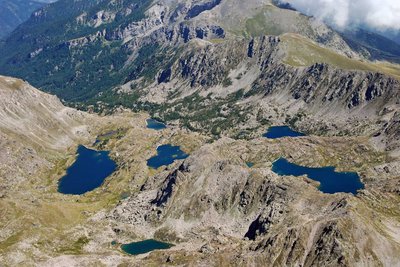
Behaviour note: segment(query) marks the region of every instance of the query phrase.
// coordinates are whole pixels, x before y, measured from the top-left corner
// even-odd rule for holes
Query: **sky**
[[[288,2],[298,10],[305,14],[313,16],[322,19],[335,26],[341,29],[345,28],[361,26],[381,31],[392,30],[400,30],[400,0],[287,0],[281,2]]]

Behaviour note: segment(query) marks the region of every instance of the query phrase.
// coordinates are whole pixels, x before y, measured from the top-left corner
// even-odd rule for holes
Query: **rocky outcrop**
[[[221,3],[221,0],[211,0],[211,1],[195,5],[189,9],[186,16],[185,15],[185,19],[190,19],[196,17],[203,12],[212,9]]]
[[[189,81],[192,87],[196,87],[200,86],[205,88],[218,85],[226,78],[231,68],[239,63],[239,60],[234,53],[240,53],[240,49],[233,52],[223,47],[222,46],[216,49],[211,46],[207,46],[199,53],[194,54],[190,52],[181,58],[179,64],[179,71],[182,78]],[[222,63],[220,59],[221,54],[224,54],[225,59]]]
[[[396,242],[382,237],[388,234],[394,237],[389,230],[376,225],[372,213],[365,211],[365,201],[372,203],[367,189],[357,197],[346,194],[321,194],[307,178],[278,176],[262,163],[250,169],[244,163],[248,157],[257,158],[260,153],[262,162],[277,150],[301,150],[302,157],[310,156],[316,161],[319,157],[319,148],[313,149],[309,142],[294,141],[296,145],[283,142],[279,144],[266,141],[235,141],[225,138],[202,147],[181,163],[176,164],[171,170],[164,171],[149,179],[137,195],[121,203],[113,210],[108,218],[114,223],[131,225],[138,229],[145,228],[168,229],[168,236],[178,236],[185,243],[184,247],[190,247],[197,243],[200,235],[201,241],[196,252],[185,250],[185,254],[174,251],[166,252],[166,258],[184,257],[184,262],[189,262],[200,255],[207,256],[198,261],[212,264],[222,258],[229,259],[229,251],[235,250],[234,265],[252,258],[256,265],[301,266],[352,266],[360,264],[380,264],[387,266],[399,260],[395,253],[400,249]],[[390,260],[385,256],[379,254],[380,247],[385,247],[390,255]],[[384,202],[377,204],[376,211],[380,209]],[[377,194],[393,194],[389,193],[373,191]],[[327,148],[325,144],[317,144],[322,147]],[[290,153],[297,159],[296,153]]]
[[[243,41],[225,42],[219,45],[206,44],[193,46],[180,56],[179,62],[175,63],[170,76],[171,80],[176,79],[183,83],[188,81],[191,87],[205,89],[221,85],[231,72],[245,66],[258,67],[259,75],[254,78],[250,94],[262,94],[266,97],[276,94],[286,94],[294,100],[300,100],[309,105],[321,106],[325,105],[340,105],[343,110],[351,110],[357,108],[363,108],[371,102],[377,113],[390,103],[398,103],[400,98],[399,93],[400,84],[398,80],[383,74],[359,71],[341,70],[330,65],[321,63],[317,63],[307,68],[295,68],[281,63],[284,53],[281,49],[279,38],[273,37],[256,38],[249,42]]]
[[[335,222],[330,222],[318,229],[316,234],[317,238],[315,241],[315,247],[307,254],[306,259],[304,266],[317,266],[321,265],[330,266],[348,266],[348,262],[345,256],[346,253],[345,248],[339,241],[344,238]]]
[[[238,92],[236,106],[229,105],[226,114],[234,113],[244,109],[253,116],[260,111],[260,106],[266,110],[264,116],[269,117],[271,121],[280,119],[274,117],[274,113],[291,113],[287,115],[295,117],[300,113],[305,114],[309,120],[303,130],[312,129],[311,124],[319,124],[319,132],[327,132],[323,129],[335,129],[342,134],[351,130],[346,127],[344,120],[352,121],[354,133],[374,136],[378,131],[384,135],[384,125],[392,114],[399,108],[400,98],[400,82],[394,77],[384,74],[368,71],[344,70],[325,63],[316,63],[308,67],[294,67],[283,63],[285,55],[284,45],[279,37],[263,37],[250,40],[232,41],[227,40],[220,44],[212,44],[206,41],[194,40],[190,42],[190,46],[184,50],[176,61],[165,70],[159,71],[158,82],[146,88],[146,94],[142,97],[142,101],[153,101],[161,105],[167,101],[171,111],[176,114],[175,104],[181,105],[181,96],[196,93],[204,96],[210,94],[219,101],[210,101],[216,105],[222,105],[226,102],[233,101],[226,96]],[[179,107],[181,118],[193,113],[193,118],[197,110],[186,110]],[[210,120],[221,118],[221,114],[211,114]],[[200,126],[206,131],[210,130],[206,125]],[[165,109],[166,119],[170,109]],[[259,120],[253,123],[259,126]],[[243,94],[238,94],[241,89]]]
[[[259,236],[269,234],[270,227],[275,224],[278,224],[282,218],[283,211],[284,205],[278,203],[271,199],[270,203],[267,203],[267,208],[258,216],[256,220],[251,223],[248,230],[245,235],[245,237],[251,240],[255,240]]]

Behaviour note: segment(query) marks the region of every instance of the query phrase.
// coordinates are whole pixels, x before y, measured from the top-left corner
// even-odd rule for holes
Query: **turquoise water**
[[[157,120],[153,119],[147,119],[147,128],[157,130],[161,130],[167,128],[165,124]]]
[[[175,160],[184,159],[188,157],[189,155],[185,153],[181,150],[179,146],[172,146],[168,144],[169,145],[163,145],[158,147],[157,150],[157,155],[151,158],[147,161],[147,165],[152,168],[156,169],[162,166],[166,166],[172,164]]]
[[[273,126],[275,127],[270,127],[267,132],[262,136],[271,139],[275,139],[285,137],[298,137],[305,136],[305,134],[298,132],[297,132],[293,130],[287,126]]]
[[[172,247],[173,245],[171,244],[158,241],[151,239],[122,245],[121,249],[125,252],[132,255],[137,255],[147,253],[156,250],[168,249]]]
[[[76,161],[68,168],[65,176],[60,179],[58,186],[58,192],[65,194],[70,194],[79,195],[91,191],[100,186],[106,178],[114,172],[117,166],[115,162],[109,157],[109,151],[98,151],[89,149],[82,145],[79,146],[77,151],[78,155]]]
[[[298,176],[307,175],[311,179],[318,181],[320,184],[319,190],[325,193],[329,193],[331,194],[341,192],[356,194],[358,189],[363,189],[364,187],[363,183],[362,183],[358,174],[353,172],[336,172],[334,167],[312,168],[300,166],[290,162],[283,158],[281,158],[274,162],[273,165],[272,170],[276,173],[280,175],[293,176]]]
[[[255,164],[251,162],[246,162],[246,165],[250,168],[252,168]]]

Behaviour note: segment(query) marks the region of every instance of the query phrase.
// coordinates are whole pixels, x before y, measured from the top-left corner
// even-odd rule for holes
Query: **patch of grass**
[[[214,44],[219,44],[225,42],[225,39],[223,38],[220,38],[216,39],[210,39],[209,41]]]
[[[98,136],[97,139],[98,146],[101,148],[102,147],[108,143],[108,141],[112,139],[119,140],[123,137],[124,137],[128,130],[127,128],[118,128],[118,129],[107,132]]]
[[[154,233],[154,237],[156,240],[160,240],[166,242],[175,242],[175,243],[179,241],[179,237],[178,237],[173,229],[166,227],[164,227],[159,229]]]
[[[65,254],[72,254],[76,255],[82,253],[82,250],[85,245],[89,243],[89,239],[86,237],[84,236],[79,238],[70,246],[62,247],[57,250],[58,253]]]
[[[281,34],[284,33],[280,27],[272,21],[267,18],[266,16],[266,12],[270,12],[273,7],[272,6],[266,8],[261,12],[256,15],[252,18],[248,19],[245,24],[246,34],[252,37],[267,35],[274,35],[276,36]]]
[[[288,125],[293,128],[296,128],[296,124],[297,122],[302,120],[302,119],[307,116],[306,115],[304,112],[300,112],[298,113],[292,117],[288,116],[286,117],[285,122]]]
[[[226,77],[222,82],[223,87],[228,87],[232,85],[232,80],[228,77]]]
[[[0,251],[1,251],[8,248],[9,247],[17,243],[21,238],[23,234],[23,230],[12,235],[4,241],[3,240],[0,244]]]

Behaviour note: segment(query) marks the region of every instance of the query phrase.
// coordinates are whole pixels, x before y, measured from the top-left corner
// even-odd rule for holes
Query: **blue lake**
[[[153,119],[147,119],[147,128],[157,130],[161,130],[167,128],[165,124],[157,120]]]
[[[290,162],[283,158],[281,158],[273,163],[272,170],[279,175],[291,176],[298,176],[307,175],[311,179],[320,182],[319,190],[325,193],[329,193],[331,194],[341,192],[356,194],[358,189],[363,189],[364,187],[363,183],[362,183],[358,174],[353,172],[336,172],[334,167],[312,168],[300,166]]]
[[[151,158],[147,161],[147,165],[152,168],[156,169],[162,166],[166,166],[172,164],[175,160],[184,159],[188,157],[189,155],[185,153],[181,150],[179,146],[172,146],[168,144],[169,145],[163,145],[158,147],[157,150],[157,155]]]
[[[274,139],[286,137],[298,137],[305,136],[305,134],[298,132],[297,132],[293,130],[287,126],[273,126],[275,127],[270,127],[267,132],[262,136],[270,139]]]
[[[171,244],[158,241],[151,239],[147,240],[141,241],[140,242],[136,242],[128,244],[121,245],[121,249],[125,252],[132,255],[137,255],[147,253],[156,250],[168,249],[172,247],[173,245]]]
[[[89,149],[81,145],[79,146],[77,151],[78,155],[76,161],[68,168],[65,176],[60,179],[58,186],[58,192],[66,194],[70,194],[79,195],[91,191],[100,186],[106,178],[114,172],[117,166],[115,162],[109,157],[109,151],[98,151]]]

